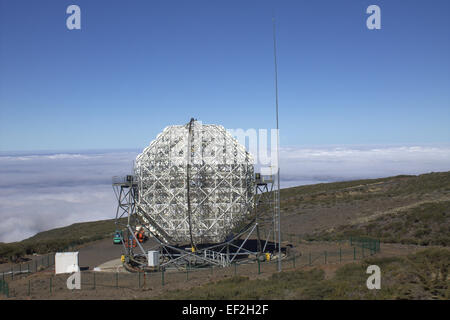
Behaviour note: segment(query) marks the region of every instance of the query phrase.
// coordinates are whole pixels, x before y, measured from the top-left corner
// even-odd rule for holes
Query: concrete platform
[[[124,272],[128,273],[124,267],[120,257],[119,258],[112,260],[106,262],[94,268],[94,271],[101,272]]]

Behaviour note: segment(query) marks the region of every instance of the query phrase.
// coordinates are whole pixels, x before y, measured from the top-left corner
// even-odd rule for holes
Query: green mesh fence
[[[142,290],[165,287],[169,288],[181,282],[200,281],[207,283],[211,280],[215,281],[224,277],[247,276],[257,276],[263,274],[271,274],[278,271],[278,260],[247,262],[235,261],[228,267],[187,268],[183,270],[168,270],[156,272],[127,273],[83,271],[81,278],[81,290],[101,290],[107,288]],[[282,260],[282,270],[285,271],[329,264],[340,264],[363,259],[370,255],[380,252],[380,241],[375,239],[360,237],[353,237],[347,240],[332,243],[323,242],[327,246],[334,246],[334,248],[320,247],[309,247],[309,242],[304,246],[300,245],[296,246],[302,253],[293,251]],[[40,297],[47,295],[52,296],[59,292],[68,290],[66,282],[70,274],[52,275],[38,279],[30,279],[23,281],[14,281],[23,273],[30,273],[42,270],[54,265],[54,254],[38,257],[32,261],[13,266],[10,271],[0,273],[0,293],[6,296],[23,297],[31,296]],[[295,235],[283,235],[287,241],[304,241]]]
[[[81,290],[100,290],[107,288],[142,290],[154,289],[176,285],[181,282],[200,281],[207,283],[211,280],[217,280],[224,277],[247,276],[254,276],[277,273],[278,267],[278,260],[260,262],[256,261],[248,263],[235,263],[225,268],[218,267],[198,268],[191,268],[180,271],[169,270],[157,272],[142,273],[104,272],[85,271],[81,273]],[[297,270],[306,267],[315,267],[326,264],[338,264],[363,259],[370,251],[362,245],[361,247],[355,246],[333,250],[315,251],[306,251],[302,253],[289,256],[282,260],[282,271]],[[50,275],[46,278],[36,279],[30,279],[14,286],[14,297],[25,297],[30,296],[41,297],[57,295],[59,291],[68,291],[66,283],[69,274]],[[5,295],[9,295],[9,289],[6,281],[1,281],[1,292]]]
[[[8,299],[9,295],[9,288],[8,284],[5,280],[1,279],[0,280],[0,294],[6,296]]]
[[[351,246],[355,246],[361,248],[362,251],[369,255],[371,255],[380,252],[380,240],[366,237],[351,237],[350,240],[350,244]]]

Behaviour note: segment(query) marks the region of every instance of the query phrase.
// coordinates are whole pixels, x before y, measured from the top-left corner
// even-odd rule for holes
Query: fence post
[[[342,261],[342,251],[341,246],[339,250],[340,264]]]
[[[164,286],[164,268],[161,272],[162,286]]]
[[[356,260],[356,247],[354,247],[354,260]]]
[[[234,262],[234,276],[237,276],[237,264],[238,263]]]
[[[365,256],[364,251],[364,243],[362,246],[362,258],[366,257]]]
[[[294,253],[293,260],[293,268],[297,267],[296,266],[295,261],[296,263],[295,259],[296,257]]]
[[[261,272],[260,267],[260,262],[258,258],[257,262],[258,260],[258,274],[262,273]]]
[[[139,277],[138,284],[138,288],[141,288],[141,272],[138,272],[138,279]]]
[[[28,296],[30,296],[31,292],[31,280],[29,280],[28,283]]]

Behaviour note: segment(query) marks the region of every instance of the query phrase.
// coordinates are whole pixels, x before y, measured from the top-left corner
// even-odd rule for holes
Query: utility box
[[[158,267],[159,265],[159,251],[148,251],[148,266],[153,267]]]
[[[70,273],[78,272],[80,271],[78,263],[78,252],[63,252],[61,253],[59,252],[55,254],[55,274]]]

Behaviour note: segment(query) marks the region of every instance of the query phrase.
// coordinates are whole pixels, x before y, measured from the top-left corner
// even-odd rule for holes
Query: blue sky
[[[307,1],[219,0],[135,0],[131,1],[79,0],[0,0],[0,217],[0,241],[16,241],[42,231],[76,222],[113,218],[116,204],[111,187],[111,176],[131,173],[133,160],[166,126],[187,123],[192,116],[206,123],[222,124],[227,129],[269,129],[275,127],[273,50],[272,43],[272,11],[276,14],[277,24],[281,150],[280,159],[282,187],[325,182],[450,170],[450,1],[312,0]],[[366,9],[371,3],[381,7],[381,30],[368,30]],[[81,7],[81,30],[68,30],[66,9],[72,3]]]
[[[175,1],[70,1],[60,0],[20,1],[0,0],[0,151],[23,150],[58,150],[144,148],[166,125],[186,123],[193,116],[204,122],[221,124],[227,128],[271,128],[275,127],[274,108],[272,30],[271,18],[273,8],[277,19],[281,145],[450,143],[450,1],[431,1],[315,1],[207,0]],[[66,29],[66,9],[72,3],[81,7],[81,30]],[[381,7],[381,30],[368,30],[366,9],[372,3]]]

